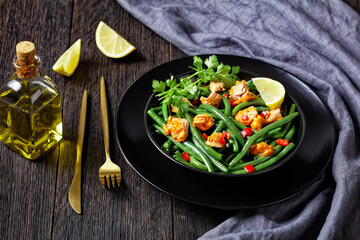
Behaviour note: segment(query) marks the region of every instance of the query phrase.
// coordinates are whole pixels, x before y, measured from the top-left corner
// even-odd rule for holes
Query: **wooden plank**
[[[36,161],[27,160],[0,143],[0,226],[0,235],[2,239],[33,239],[38,238],[51,239],[51,227],[56,193],[54,186],[56,181],[59,147],[55,148]],[[0,42],[2,58],[1,63],[3,67],[1,85],[15,70],[12,64],[12,60],[15,55],[15,46],[19,41],[26,40],[34,42],[37,54],[41,57],[42,63],[39,69],[51,77],[55,75],[51,68],[55,55],[59,56],[57,51],[59,47],[67,45],[69,39],[61,40],[61,36],[67,36],[69,32],[71,11],[72,5],[71,1],[57,1],[51,4],[41,1],[0,1]],[[62,82],[57,82],[60,90],[63,86]]]
[[[196,239],[198,238],[230,217],[235,215],[236,211],[225,210],[217,209],[201,206],[175,199],[174,200],[174,240],[189,239]]]
[[[360,13],[360,8],[359,1],[357,0],[346,0],[343,2],[345,2],[350,5],[353,9],[359,13]]]
[[[94,1],[75,1],[71,35],[71,42],[75,42],[78,38],[82,38],[82,48],[81,61],[73,77],[66,81],[64,103],[64,121],[66,125],[66,137],[69,147],[65,146],[61,149],[58,179],[56,190],[57,197],[54,217],[53,238],[86,239],[171,239],[172,233],[172,213],[171,198],[157,190],[138,176],[126,163],[117,146],[114,130],[115,111],[121,98],[129,86],[140,76],[157,65],[169,59],[169,44],[156,35],[142,24],[133,18],[114,1]],[[81,93],[86,88],[89,93],[88,115],[83,157],[83,215],[77,215],[68,204],[67,195],[74,170],[74,154],[78,116],[73,112],[79,112]],[[99,95],[100,76],[104,76],[107,88],[111,138],[111,157],[115,163],[119,164],[122,170],[123,178],[121,188],[112,190],[102,189],[98,177],[98,170],[105,160],[101,126]],[[137,50],[126,58],[116,60],[105,57],[97,48],[95,42],[95,30],[100,20],[104,21],[137,47]]]

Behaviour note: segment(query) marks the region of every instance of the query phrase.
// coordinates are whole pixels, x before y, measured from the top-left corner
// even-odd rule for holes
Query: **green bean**
[[[164,150],[165,151],[170,154],[171,153],[171,149],[167,148],[163,148]]]
[[[239,104],[235,107],[233,109],[231,113],[232,116],[235,116],[238,111],[245,108],[245,107],[254,106],[266,106],[265,102],[260,98],[255,98],[257,99],[248,100],[250,101],[243,102]]]
[[[254,166],[256,166],[256,165],[261,163],[264,162],[263,159],[259,158],[258,159],[251,161],[241,163],[236,165],[232,167],[229,167],[230,172],[233,173],[235,172],[239,174],[242,173],[247,173],[246,170],[242,169],[246,166],[250,164]],[[238,172],[239,171],[241,172]]]
[[[295,133],[296,128],[295,125],[292,125],[292,126],[288,132],[286,134],[284,139],[288,139],[286,140],[291,141]]]
[[[196,168],[194,165],[184,160],[183,157],[179,156],[176,154],[175,155],[174,153],[173,158],[183,164],[193,168]]]
[[[218,116],[225,124],[231,131],[234,135],[235,137],[242,146],[244,146],[245,143],[244,140],[236,126],[233,123],[229,118],[222,113],[216,108],[211,105],[203,104],[202,104],[198,107],[205,109]]]
[[[261,107],[255,107],[258,112],[267,111],[271,110],[270,109],[269,107],[259,106]]]
[[[267,161],[254,167],[257,171],[268,167],[274,164],[284,156],[292,150],[295,146],[295,144],[291,142],[289,145],[285,146],[285,148],[277,155],[273,157]]]
[[[243,130],[248,126],[246,126],[235,120],[236,119],[232,116],[229,117],[229,118],[235,125],[237,127],[242,130]]]
[[[198,146],[199,150],[204,152],[208,157],[209,159],[216,168],[225,173],[228,173],[229,171],[229,169],[212,156],[202,148],[201,144],[198,139],[193,136],[192,139],[196,146]]]
[[[216,115],[212,114],[200,109],[196,108],[189,108],[189,112],[193,114],[207,114],[211,116],[211,117],[215,119],[219,119]]]
[[[189,156],[189,160],[192,165],[196,168],[202,170],[208,170],[208,168],[203,164],[197,160],[196,159],[195,157],[191,156]]]
[[[241,170],[231,171],[230,170],[230,174],[244,174],[249,173],[244,169],[239,169]],[[249,164],[245,164],[245,166],[247,165]]]
[[[169,104],[166,102],[165,101],[162,105],[162,109],[164,121],[166,122],[168,119],[169,113],[168,115],[168,110]]]
[[[162,106],[157,106],[159,107],[153,107],[151,108],[154,112],[162,110]]]
[[[257,138],[256,143],[258,143],[262,142],[267,138],[271,136],[271,135],[280,131],[281,129],[281,127],[277,127],[279,128],[276,128],[270,131],[269,132],[258,139]]]
[[[280,132],[274,132],[274,133],[267,135],[270,137],[268,138],[277,139],[282,138],[283,134]]]
[[[198,140],[200,144],[202,149],[204,149],[206,153],[210,154],[212,156],[216,159],[219,160],[222,158],[222,154],[221,154],[217,152],[212,148],[206,144],[205,143],[203,140],[203,138],[199,132],[198,129],[195,128],[192,123],[192,118],[189,113],[185,112],[185,117],[189,124],[190,131],[193,137],[194,137]]]
[[[219,122],[213,132],[213,133],[220,132],[222,131],[225,126],[225,123],[221,120],[219,120]]]
[[[196,155],[194,156],[198,156],[200,161],[201,160],[204,163],[206,167],[209,172],[213,172],[213,168],[211,163],[207,156],[199,149],[192,143],[189,141],[185,141],[183,144],[189,149],[191,149]]]
[[[285,126],[282,132],[282,136],[279,138],[281,138],[286,135],[290,128],[291,128],[292,122],[293,121],[289,121]],[[294,113],[296,108],[296,105],[294,104],[292,104],[288,115]]]
[[[222,97],[222,101],[224,105],[224,114],[225,116],[229,116],[230,115],[230,111],[231,107],[229,102],[223,95],[219,95]],[[218,125],[213,132],[213,133],[215,132],[219,132],[224,128],[225,122],[221,120],[220,120]]]
[[[230,129],[227,130],[229,131],[231,136],[230,137],[229,143],[230,142],[231,142],[233,147],[233,152],[238,152],[239,150],[239,146],[237,141],[233,134],[232,134]]]
[[[230,154],[225,160],[226,163],[228,163],[232,158],[236,156],[237,153],[233,152],[235,153]],[[231,168],[228,169],[231,170]]]
[[[231,107],[229,102],[223,95],[219,95],[222,97],[222,101],[224,105],[224,114],[227,116],[231,115],[230,114]]]
[[[175,151],[179,149],[179,147],[174,144],[173,144],[170,150]]]
[[[168,139],[162,146],[163,148],[168,149],[171,147],[172,143],[172,141]]]
[[[266,126],[256,133],[249,138],[246,143],[243,147],[242,151],[229,163],[230,167],[235,165],[240,159],[242,159],[256,140],[271,130],[272,130],[280,126],[281,126],[292,119],[299,115],[298,111],[287,116],[282,119],[270,124]]]
[[[158,123],[161,127],[165,125],[166,123],[163,119],[158,116],[152,109],[149,109],[147,112],[150,117],[152,117],[153,120]]]

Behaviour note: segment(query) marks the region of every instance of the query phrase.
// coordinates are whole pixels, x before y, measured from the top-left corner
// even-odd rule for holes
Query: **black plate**
[[[188,66],[192,65],[193,57],[187,57],[166,63],[155,68],[145,74],[132,84],[123,97],[118,107],[116,123],[116,133],[119,146],[128,164],[142,177],[151,184],[168,194],[186,201],[206,206],[227,209],[249,208],[267,205],[287,199],[303,191],[322,176],[332,157],[336,142],[335,131],[332,119],[327,109],[314,92],[297,78],[285,71],[269,64],[259,61],[242,57],[227,55],[217,55],[220,62],[234,66],[240,66],[243,76],[262,76],[272,78],[281,82],[290,96],[292,96],[303,111],[305,122],[304,138],[300,147],[292,159],[274,169],[256,175],[242,176],[211,174],[203,174],[184,167],[170,160],[154,146],[146,133],[144,119],[144,111],[148,100],[152,93],[152,79],[165,80],[171,75],[177,76],[189,71]],[[204,59],[209,55],[200,55]]]

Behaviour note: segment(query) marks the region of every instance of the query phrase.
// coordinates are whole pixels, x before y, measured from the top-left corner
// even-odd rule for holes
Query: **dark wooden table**
[[[98,0],[78,1],[67,0],[59,1],[24,0],[20,1],[0,0],[0,63],[2,67],[0,81],[1,85],[15,70],[11,63],[15,53],[15,46],[19,41],[26,40],[34,42],[37,48],[37,53],[42,59],[41,71],[45,73],[56,82],[61,91],[63,107],[63,140],[58,146],[35,161],[27,160],[0,143],[0,239],[194,239],[200,236],[234,214],[234,212],[212,209],[191,204],[167,195],[143,180],[125,161],[117,145],[114,132],[115,112],[121,98],[130,85],[144,73],[162,63],[185,56],[183,52],[161,38],[127,12],[114,0],[96,1]],[[123,178],[121,188],[111,190],[103,189],[99,182],[98,171],[105,159],[102,136],[99,93],[99,78],[105,76],[108,97],[111,139],[111,157],[122,168]],[[76,151],[77,130],[82,93],[86,88],[89,93],[88,113],[83,155],[83,215],[78,215],[68,204],[68,192],[74,172]],[[95,42],[95,30],[101,19],[136,46],[137,50],[125,58],[116,60],[105,57],[98,49]],[[52,65],[67,48],[79,38],[83,41],[80,64],[72,77],[64,77],[51,70]],[[357,1],[348,1],[351,6],[359,10]]]

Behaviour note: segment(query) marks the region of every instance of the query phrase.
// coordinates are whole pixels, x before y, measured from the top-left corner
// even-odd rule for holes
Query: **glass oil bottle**
[[[49,77],[38,71],[41,62],[39,57],[35,53],[35,47],[32,42],[24,41],[17,44],[16,49],[16,56],[13,61],[16,71],[5,83],[0,89],[0,140],[5,144],[18,153],[29,159],[34,160],[48,150],[62,139],[62,113],[61,96],[58,87]]]

